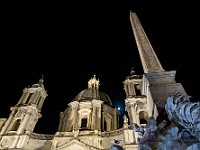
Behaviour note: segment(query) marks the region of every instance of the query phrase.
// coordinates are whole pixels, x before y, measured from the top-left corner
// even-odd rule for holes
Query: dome
[[[94,99],[100,100],[104,102],[104,104],[108,104],[108,105],[112,106],[112,103],[110,99],[107,94],[101,91],[99,91],[99,80],[97,80],[95,75],[94,74],[93,78],[91,78],[88,82],[88,88],[83,90],[80,92],[79,93],[73,100],[74,101],[90,101]]]
[[[112,103],[110,99],[107,94],[101,91],[96,90],[92,89],[86,89],[82,91],[72,100],[75,101],[90,101],[94,99],[100,100],[104,102],[104,104],[108,104],[108,105],[112,106]]]

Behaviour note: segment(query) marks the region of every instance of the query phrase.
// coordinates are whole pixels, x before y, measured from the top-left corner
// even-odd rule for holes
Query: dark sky
[[[46,133],[55,133],[58,127],[59,115],[59,111],[64,111],[68,104],[79,92],[87,87],[87,81],[95,74],[100,81],[100,90],[108,94],[116,107],[123,106],[125,95],[122,82],[129,74],[131,67],[134,66],[137,74],[142,74],[142,68],[132,31],[129,18],[129,11],[133,10],[137,14],[150,41],[163,67],[166,71],[177,70],[176,81],[181,83],[188,94],[192,96],[192,100],[199,101],[200,98],[197,84],[200,84],[198,77],[200,58],[199,50],[200,38],[200,21],[198,4],[190,1],[182,2],[175,2],[154,0],[150,1],[140,0],[119,0],[83,1],[43,2],[12,0],[14,1],[5,2],[0,4],[0,46],[1,52],[0,59],[1,77],[0,117],[8,117],[10,112],[9,108],[17,103],[21,95],[24,88],[36,82],[44,75],[44,82],[48,95],[44,103],[42,111],[42,116],[36,126],[35,132]]]

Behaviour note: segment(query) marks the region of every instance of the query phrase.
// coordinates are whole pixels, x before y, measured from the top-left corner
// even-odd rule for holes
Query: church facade
[[[53,135],[33,133],[34,128],[38,120],[41,116],[41,110],[45,99],[47,95],[43,82],[43,78],[36,83],[24,89],[21,97],[16,105],[10,108],[11,112],[8,118],[0,118],[0,149],[27,150],[111,150],[117,149],[126,150],[149,149],[173,149],[173,146],[182,149],[192,150],[200,148],[200,110],[199,104],[189,102],[189,98],[181,83],[177,83],[175,80],[176,71],[165,71],[162,66],[153,49],[135,12],[130,12],[130,20],[141,60],[144,74],[138,75],[132,70],[129,76],[125,77],[124,83],[124,90],[126,95],[125,106],[128,116],[123,115],[123,126],[120,128],[119,121],[120,111],[112,105],[112,102],[107,94],[99,90],[99,80],[95,75],[89,79],[87,88],[78,93],[72,101],[68,105],[64,112],[60,112],[60,117],[58,131]],[[167,120],[157,119],[163,116],[167,116]]]

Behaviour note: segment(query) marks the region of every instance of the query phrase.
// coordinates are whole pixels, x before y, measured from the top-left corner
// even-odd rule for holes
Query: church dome
[[[99,91],[99,80],[97,80],[95,75],[94,74],[93,78],[91,78],[88,82],[88,88],[83,90],[80,92],[78,94],[73,100],[74,101],[90,101],[94,99],[100,100],[104,102],[104,104],[108,104],[108,105],[112,106],[112,103],[108,95],[105,93],[101,91]]]

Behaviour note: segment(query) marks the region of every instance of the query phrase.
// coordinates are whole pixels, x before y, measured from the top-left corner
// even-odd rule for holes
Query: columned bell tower
[[[132,67],[130,74],[131,75],[127,77],[124,82],[124,88],[126,95],[125,103],[126,105],[126,111],[128,112],[130,123],[131,125],[136,124],[146,124],[146,119],[147,121],[148,117],[152,115],[148,110],[147,112],[147,99],[142,90],[142,76],[140,75],[136,75]]]
[[[41,116],[41,109],[44,101],[47,96],[43,83],[43,78],[39,80],[37,84],[34,84],[28,87],[29,88],[24,88],[23,93],[20,99],[17,104],[13,107],[10,108],[11,112],[8,119],[6,121],[0,133],[0,149],[11,148],[23,148],[27,143],[29,138],[28,136],[32,133],[36,124],[38,120]]]

